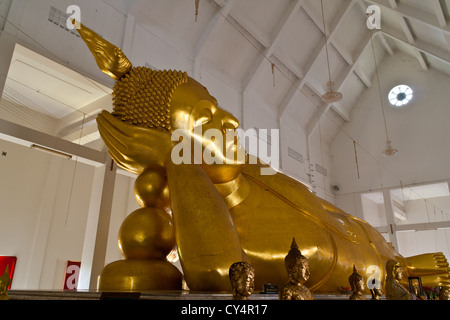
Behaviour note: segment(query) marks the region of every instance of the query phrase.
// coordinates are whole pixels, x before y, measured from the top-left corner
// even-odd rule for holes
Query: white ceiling
[[[194,20],[194,0],[133,0],[128,13],[135,17],[135,22],[172,45],[182,53],[191,57],[195,63],[211,66],[243,92],[257,98],[274,114],[294,126],[300,127],[308,136],[320,122],[323,141],[331,143],[341,124],[351,120],[352,108],[366,89],[376,85],[374,80],[375,66],[369,30],[366,26],[366,10],[369,5],[378,5],[381,10],[381,30],[373,30],[373,39],[376,62],[382,64],[383,57],[401,52],[405,53],[416,59],[424,71],[434,69],[450,75],[450,0],[323,0],[327,41],[326,45],[320,0],[200,0],[198,19]],[[77,140],[103,148],[96,129],[94,118],[99,109],[109,105],[110,90],[55,63],[19,47],[12,61],[3,97],[13,103],[24,106],[45,115],[45,119],[54,119],[59,123],[51,128],[53,134],[72,141]],[[343,93],[343,101],[331,105],[323,104],[319,97],[325,92],[328,79],[326,49],[329,53],[331,76],[337,90]],[[114,2],[104,0],[106,6],[114,6]]]

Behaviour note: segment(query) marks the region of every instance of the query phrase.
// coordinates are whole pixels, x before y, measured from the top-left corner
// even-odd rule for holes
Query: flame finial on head
[[[288,273],[289,274],[292,268],[295,264],[297,259],[306,259],[306,257],[302,255],[296,243],[295,238],[293,238],[290,250],[289,250],[288,254],[285,258],[285,263],[286,269]]]
[[[77,26],[77,30],[83,40],[86,44],[93,55],[101,71],[108,75],[113,79],[118,80],[126,74],[132,69],[132,65],[121,49],[102,38],[96,33],[82,24],[74,20],[71,22]]]

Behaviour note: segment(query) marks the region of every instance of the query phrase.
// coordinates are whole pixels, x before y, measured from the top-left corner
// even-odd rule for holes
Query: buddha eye
[[[194,127],[196,127],[200,125],[204,125],[212,121],[212,114],[211,110],[205,108],[199,111],[197,116],[195,119],[194,123]]]
[[[193,121],[194,128],[195,127],[202,125],[204,125],[211,122],[213,118],[213,113],[215,109],[214,105],[211,101],[207,100],[199,100],[195,105],[191,114],[191,118]]]

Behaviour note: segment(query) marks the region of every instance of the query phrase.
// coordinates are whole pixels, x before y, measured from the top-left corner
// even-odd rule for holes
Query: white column
[[[390,241],[396,250],[398,251],[398,242],[396,232],[396,227],[394,218],[394,214],[390,190],[386,189],[383,189],[383,195],[385,210],[387,225],[388,229],[388,233]]]
[[[105,265],[105,261],[111,215],[117,167],[117,166],[110,157],[105,165],[105,170],[100,207],[94,247],[93,250],[92,266],[89,287],[92,291],[97,288],[97,279]]]
[[[89,210],[86,227],[81,259],[81,266],[78,285],[78,290],[86,290],[90,288],[91,273],[93,264],[95,244],[99,219],[102,195],[105,176],[106,165],[102,166],[103,167],[96,168],[93,179],[91,197],[89,206]]]

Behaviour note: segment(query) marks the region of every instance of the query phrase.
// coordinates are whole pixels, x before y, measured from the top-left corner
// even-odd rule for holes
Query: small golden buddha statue
[[[382,289],[380,288],[374,288],[372,289],[371,290],[371,294],[372,296],[371,300],[380,300],[380,298],[382,295]]]
[[[397,261],[393,260],[389,260],[386,264],[386,285],[385,283],[386,291],[386,300],[413,300],[412,296],[406,288],[402,286],[400,282],[403,277],[403,273],[401,265]]]
[[[446,285],[448,286],[440,286],[439,296],[439,300],[450,300],[450,286]]]
[[[357,271],[355,266],[353,266],[353,272],[350,276],[349,279],[349,283],[353,292],[351,296],[348,298],[351,300],[367,300],[363,292],[365,290],[365,286],[364,279]]]
[[[310,290],[303,284],[308,280],[310,275],[308,259],[302,255],[294,239],[293,239],[290,250],[288,254],[285,258],[285,264],[288,275],[289,282],[282,288],[279,294],[280,300],[313,300]]]
[[[372,296],[371,300],[380,300],[381,295],[382,297],[382,293],[383,293],[381,288],[373,287],[375,288],[370,289],[371,295]]]
[[[11,279],[9,276],[9,271],[8,273],[9,266],[7,266],[3,274],[0,278],[0,300],[9,300],[9,296],[7,294],[7,290],[9,286],[11,283]]]
[[[244,148],[237,138],[230,141],[226,138],[229,132],[236,133],[240,121],[220,107],[218,102],[202,84],[180,71],[154,70],[143,67],[133,67],[120,49],[102,39],[94,32],[81,25],[79,32],[94,56],[100,69],[116,80],[113,90],[113,112],[103,111],[97,118],[99,132],[108,149],[110,155],[119,167],[138,175],[135,186],[135,195],[143,210],[124,223],[120,239],[126,259],[116,262],[106,267],[100,277],[100,286],[109,290],[148,290],[156,288],[178,288],[181,276],[165,260],[169,244],[177,247],[185,280],[191,290],[212,291],[230,291],[230,282],[225,272],[235,261],[249,261],[259,276],[254,280],[256,288],[268,283],[280,286],[288,282],[284,262],[285,244],[294,237],[301,243],[301,250],[308,260],[302,260],[303,266],[308,263],[315,272],[308,278],[307,287],[312,291],[330,292],[336,290],[336,284],[348,281],[348,270],[355,263],[366,267],[375,265],[384,270],[386,261],[392,259],[399,261],[411,277],[424,275],[424,284],[434,287],[439,279],[450,278],[449,267],[443,267],[443,254],[432,254],[405,259],[389,245],[380,233],[366,222],[348,214],[317,196],[304,184],[280,172],[269,175],[261,174],[268,166],[258,161],[250,162],[251,157],[245,153],[245,161],[234,161]],[[222,141],[222,148],[214,149],[215,158],[223,161],[211,163],[195,157],[195,150],[208,154]],[[154,232],[146,237],[152,241],[136,242],[135,234],[148,234],[151,226],[158,226],[163,221],[165,228],[160,232]],[[190,162],[176,163],[171,156],[176,151]],[[190,152],[177,149],[184,141],[193,146]],[[181,141],[174,135],[183,129],[187,135]],[[212,137],[204,134],[214,129],[219,135]],[[144,229],[139,221],[144,218],[147,222]]]
[[[233,300],[248,300],[248,297],[253,293],[254,289],[255,270],[247,261],[233,263],[230,267],[229,272],[229,278],[231,283],[233,298]]]

